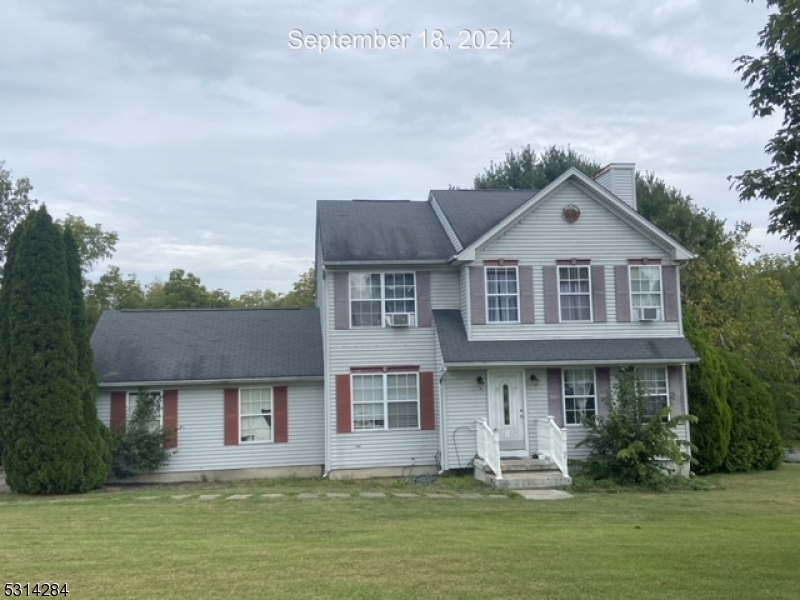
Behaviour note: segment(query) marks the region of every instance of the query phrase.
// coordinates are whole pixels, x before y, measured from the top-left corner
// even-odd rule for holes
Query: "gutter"
[[[139,387],[162,386],[177,386],[220,385],[229,384],[234,385],[256,383],[295,383],[323,381],[324,376],[298,376],[296,377],[270,377],[239,379],[186,380],[178,380],[164,381],[165,380],[144,381],[100,382],[98,387],[102,389]]]
[[[510,367],[559,367],[575,365],[607,365],[624,366],[636,364],[675,365],[680,365],[700,362],[700,358],[644,359],[638,359],[634,358],[609,360],[600,358],[588,360],[566,360],[560,361],[556,360],[538,361],[503,361],[445,362],[448,368],[465,368]]]

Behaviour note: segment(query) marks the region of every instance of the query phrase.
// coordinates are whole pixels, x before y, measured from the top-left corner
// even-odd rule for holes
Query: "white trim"
[[[660,299],[659,314],[657,321],[665,321],[664,290],[664,281],[662,265],[658,264],[653,265],[635,264],[628,264],[628,281],[629,291],[628,289],[631,322],[636,322],[640,320],[640,315],[637,313],[634,319],[634,312],[639,310],[633,304],[632,275],[631,268],[658,268],[660,280],[659,283],[660,290],[659,295]],[[678,287],[678,298],[680,298],[680,292]],[[642,292],[636,292],[636,294],[642,295]]]
[[[593,286],[592,269],[589,263],[584,265],[557,265],[558,306],[559,318],[559,323],[589,323],[594,322],[593,301]],[[590,312],[589,319],[564,320],[562,317],[561,304],[561,269],[569,269],[571,268],[583,268],[587,269],[589,285],[589,304]],[[584,294],[578,294],[568,293],[569,296],[579,296]]]
[[[421,431],[421,392],[420,371],[385,371],[381,372],[350,373],[350,389],[351,433],[356,434],[360,434],[384,431]],[[383,428],[363,429],[357,429],[355,426],[355,408],[354,394],[355,390],[354,381],[354,377],[368,377],[371,376],[382,376],[382,399],[384,422]],[[414,400],[397,400],[389,401],[388,396],[388,375],[414,375],[416,380],[416,391],[417,427],[389,427],[389,415],[388,404],[409,403]],[[359,404],[378,404],[378,401],[370,402],[359,402]]]
[[[484,265],[484,287],[485,309],[485,321],[487,325],[508,324],[519,324],[521,321],[520,290],[519,265],[500,266],[502,265],[492,265],[488,266]],[[489,310],[488,269],[504,269],[506,270],[513,269],[516,274],[515,285],[516,283],[516,307],[517,319],[505,321],[493,321],[489,319]],[[496,297],[510,297],[512,294],[492,294]]]
[[[475,260],[476,249],[498,236],[514,223],[552,194],[568,181],[572,180],[586,191],[601,201],[611,210],[659,246],[669,250],[673,260],[691,260],[696,256],[675,240],[648,221],[639,213],[602,186],[572,166],[562,175],[530,199],[457,255],[455,259],[470,261]]]
[[[593,396],[594,402],[594,416],[598,415],[598,397],[597,380],[596,367],[588,367],[580,369],[561,369],[561,390],[562,418],[565,427],[584,427],[583,422],[575,423],[568,423],[566,415],[566,390],[565,386],[566,380],[565,375],[566,371],[573,371],[582,370],[586,371],[591,370],[592,372],[593,383],[592,383],[594,392]],[[577,396],[586,398],[587,396]]]
[[[264,386],[262,387],[242,387],[238,388],[238,418],[237,445],[249,445],[270,444],[274,443],[275,414],[274,407],[274,386]],[[241,404],[242,400],[242,390],[252,391],[257,389],[258,391],[269,390],[270,394],[269,402],[270,406],[270,440],[255,440],[243,441],[241,438],[241,425],[243,416],[250,418],[258,416],[263,416],[263,412],[259,415],[250,414],[246,415],[242,414]]]

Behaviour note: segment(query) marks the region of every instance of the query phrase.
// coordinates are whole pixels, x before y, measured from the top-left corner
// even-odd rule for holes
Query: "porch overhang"
[[[468,341],[459,310],[434,310],[434,322],[444,363],[449,368],[465,367],[534,366],[599,365],[666,364],[686,364],[699,362],[699,358],[684,337],[591,338],[484,341]]]

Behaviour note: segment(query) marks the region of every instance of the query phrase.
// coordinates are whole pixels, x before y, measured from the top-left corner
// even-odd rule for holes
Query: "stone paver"
[[[380,492],[365,492],[360,494],[360,497],[365,498],[385,498],[387,494]]]
[[[227,500],[244,500],[251,497],[253,495],[251,494],[235,494],[237,495],[232,495],[227,498]]]
[[[418,494],[414,493],[395,493],[394,496],[398,498],[417,498],[421,497]]]
[[[313,493],[302,493],[298,495],[298,499],[305,500],[315,499],[319,498],[319,494]]]
[[[188,494],[184,494],[180,495],[174,495],[170,497],[175,500],[180,500],[185,499],[190,497],[190,495]]]
[[[436,499],[453,499],[453,496],[449,494],[441,493],[430,493],[432,494],[427,494],[426,497]]]
[[[348,493],[328,493],[325,495],[329,498],[335,499],[350,498],[350,494]]]
[[[529,500],[551,500],[568,499],[573,497],[572,495],[561,490],[547,489],[540,490],[515,490],[516,493]]]
[[[481,494],[475,493],[461,493],[457,496],[462,499],[466,499],[470,500],[481,499]]]
[[[495,500],[499,500],[503,499],[504,500],[508,499],[508,497],[504,495],[498,494],[492,494],[488,496],[486,496],[490,499]]]
[[[266,493],[268,494],[263,494],[262,497],[270,499],[275,499],[284,497],[284,493]]]
[[[199,500],[206,501],[212,501],[218,498],[220,494],[211,494],[207,495],[203,495],[199,496]]]
[[[141,500],[154,500],[158,498],[157,496],[143,496],[136,499]]]

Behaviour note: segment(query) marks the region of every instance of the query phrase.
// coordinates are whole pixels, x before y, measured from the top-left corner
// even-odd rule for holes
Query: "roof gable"
[[[691,252],[667,234],[651,223],[636,211],[597,183],[575,168],[571,168],[556,180],[522,204],[472,243],[464,248],[457,257],[462,260],[475,260],[475,250],[502,234],[522,217],[530,212],[568,183],[571,183],[580,189],[589,197],[600,203],[626,223],[656,244],[669,252],[673,260],[690,260],[695,257]]]
[[[128,310],[104,312],[92,336],[91,342],[95,357],[94,365],[101,384],[130,383],[225,381],[257,379],[319,377],[323,376],[323,355],[319,313],[317,309],[198,309],[194,310]]]

